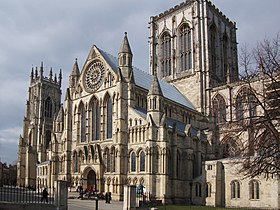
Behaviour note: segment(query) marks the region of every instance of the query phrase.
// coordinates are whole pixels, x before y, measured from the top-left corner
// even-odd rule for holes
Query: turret
[[[72,71],[69,77],[69,86],[70,88],[74,88],[76,85],[80,75],[79,67],[78,66],[77,59],[76,57],[75,63],[74,63]],[[59,80],[60,82],[60,77],[62,78],[61,76],[61,72],[59,76]]]
[[[132,69],[132,60],[133,56],[129,43],[127,36],[127,32],[125,32],[125,35],[118,54],[118,59],[119,67],[121,70],[123,76],[126,81],[129,81],[130,76]]]
[[[148,106],[148,114],[151,115],[152,118],[157,125],[161,124],[160,123],[161,118],[163,114],[163,96],[159,81],[157,77],[158,76],[154,76],[152,83],[147,96]]]

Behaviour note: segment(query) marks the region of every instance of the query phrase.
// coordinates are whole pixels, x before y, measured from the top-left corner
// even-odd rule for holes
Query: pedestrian
[[[107,191],[105,194],[105,203],[108,203],[109,195]]]
[[[108,202],[109,204],[112,198],[111,195],[111,192],[109,192],[108,195]]]
[[[42,202],[45,200],[48,204],[48,193],[47,188],[44,188],[43,192],[42,193],[41,203]]]

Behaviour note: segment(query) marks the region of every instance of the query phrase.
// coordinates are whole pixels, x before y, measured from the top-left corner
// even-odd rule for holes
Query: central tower
[[[210,108],[209,92],[212,88],[226,84],[238,80],[237,52],[236,31],[236,25],[227,18],[208,0],[189,0],[161,14],[151,17],[150,22],[150,73],[175,85],[184,95],[188,97],[198,110],[205,114],[209,114]]]

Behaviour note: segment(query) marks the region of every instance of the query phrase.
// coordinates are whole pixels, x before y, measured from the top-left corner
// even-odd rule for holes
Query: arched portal
[[[89,189],[92,187],[94,187],[95,190],[97,186],[96,185],[96,174],[94,170],[90,170],[87,175],[87,186],[85,186]]]

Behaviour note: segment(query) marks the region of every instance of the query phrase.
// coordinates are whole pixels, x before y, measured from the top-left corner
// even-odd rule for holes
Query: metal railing
[[[53,204],[54,202],[53,193],[50,191],[45,199],[44,197],[43,199],[43,189],[39,189],[35,190],[34,189],[18,187],[14,186],[2,186],[4,187],[0,187],[0,202],[4,202],[21,203],[40,203]]]

